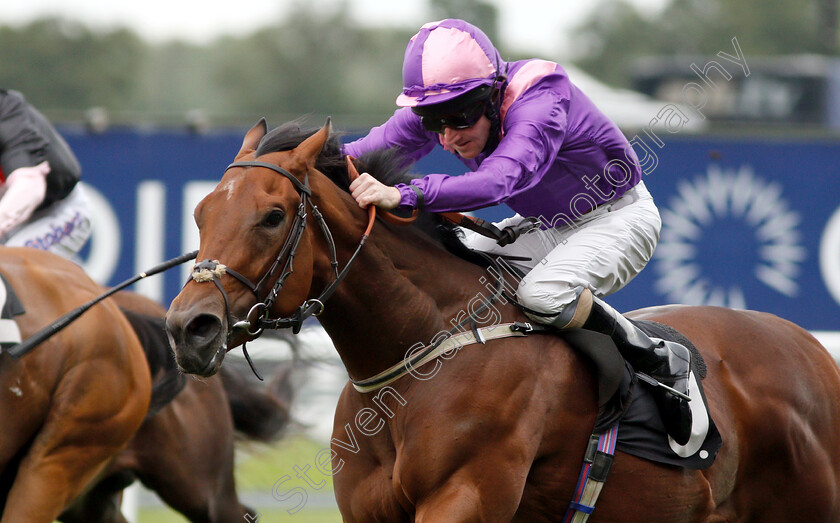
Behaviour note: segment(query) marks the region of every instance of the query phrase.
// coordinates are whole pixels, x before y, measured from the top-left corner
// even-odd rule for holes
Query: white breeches
[[[577,298],[581,288],[588,288],[597,296],[606,296],[619,290],[632,280],[648,263],[658,242],[661,222],[658,210],[642,181],[621,198],[587,213],[571,225],[564,225],[545,230],[535,230],[520,236],[514,243],[501,247],[494,240],[466,230],[464,243],[470,248],[492,254],[500,254],[530,258],[530,261],[508,261],[510,265],[527,274],[519,283],[517,293],[520,304],[538,312],[555,316],[539,320],[548,323]],[[517,223],[523,218],[517,215],[495,224],[500,228]]]

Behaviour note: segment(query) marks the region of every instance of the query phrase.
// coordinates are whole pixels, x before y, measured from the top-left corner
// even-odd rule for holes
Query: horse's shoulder
[[[55,254],[31,248],[1,247],[0,252],[0,271],[13,288],[27,313],[17,319],[23,338],[31,336],[45,326],[46,318],[56,318],[103,294],[104,289],[91,278],[80,265]],[[142,348],[129,321],[112,300],[105,300],[91,307],[67,328],[77,334],[69,336],[55,336],[47,340],[37,351],[55,359],[56,352],[72,354],[77,361],[87,361],[108,362],[115,367],[127,365],[129,359],[133,367],[146,366]]]

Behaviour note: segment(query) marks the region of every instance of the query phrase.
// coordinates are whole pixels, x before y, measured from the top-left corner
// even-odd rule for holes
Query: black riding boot
[[[581,328],[608,335],[615,343],[620,353],[633,367],[635,371],[646,374],[662,384],[684,394],[688,394],[691,357],[689,350],[683,345],[673,342],[650,338],[620,313],[598,298],[592,296],[591,311]],[[690,438],[692,421],[689,401],[662,387],[655,387],[654,397],[661,412],[666,431],[680,445],[686,444]]]

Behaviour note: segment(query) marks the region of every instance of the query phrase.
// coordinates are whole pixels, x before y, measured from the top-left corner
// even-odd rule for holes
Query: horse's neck
[[[438,333],[452,330],[455,324],[477,308],[476,304],[491,294],[482,284],[483,269],[460,260],[427,243],[423,239],[407,230],[395,230],[378,221],[347,276],[325,306],[325,312],[319,319],[331,337],[351,377],[355,379],[365,379],[404,359],[408,351],[416,346],[429,344]],[[344,263],[358,246],[365,219],[356,209],[345,208],[343,216],[325,216],[335,238],[339,261]],[[315,287],[324,288],[328,280],[315,282]],[[315,274],[330,274],[320,267]]]

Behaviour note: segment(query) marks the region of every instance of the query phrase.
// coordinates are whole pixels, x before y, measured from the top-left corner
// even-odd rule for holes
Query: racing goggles
[[[422,126],[428,131],[438,133],[443,133],[445,127],[456,129],[464,129],[472,127],[485,113],[485,100],[471,105],[457,111],[445,114],[440,114],[428,113],[424,111],[420,114]],[[417,114],[421,111],[415,111]]]

